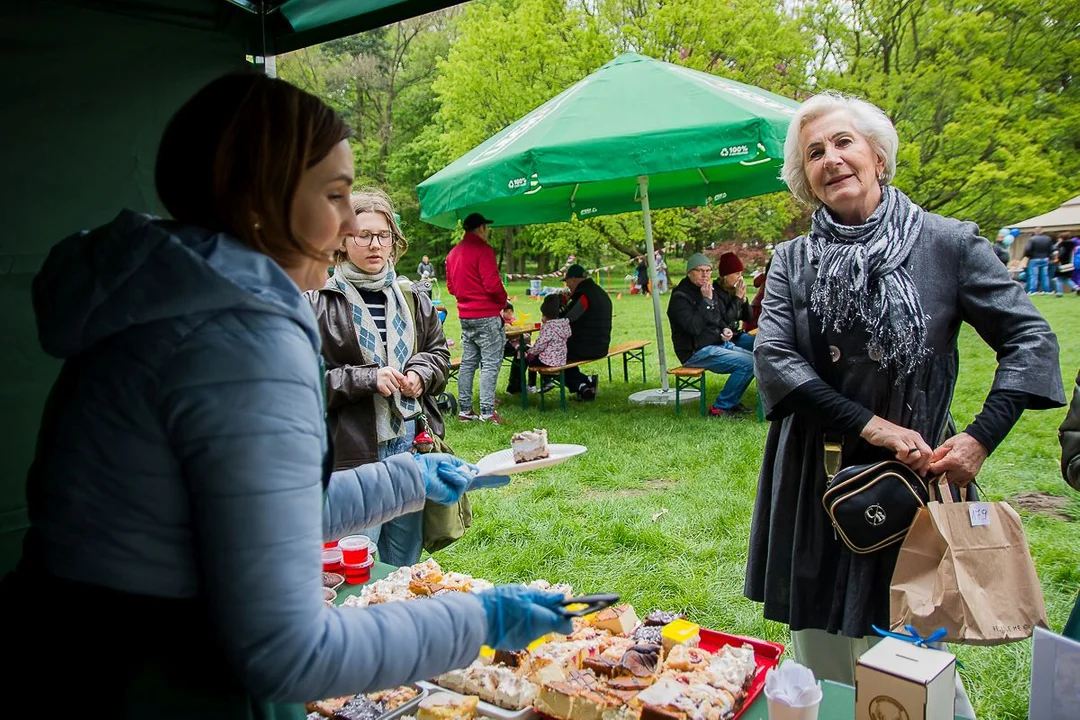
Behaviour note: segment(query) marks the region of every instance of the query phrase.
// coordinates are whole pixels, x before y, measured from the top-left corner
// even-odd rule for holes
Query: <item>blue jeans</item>
[[[723,410],[729,410],[737,405],[754,376],[753,354],[742,345],[753,343],[753,336],[744,335],[739,337],[737,346],[730,348],[714,345],[705,347],[695,352],[684,364],[688,367],[697,367],[706,369],[719,374],[729,374],[730,376],[721,392],[714,401],[714,407]],[[749,338],[748,343],[742,338]]]
[[[423,548],[423,510],[399,516],[381,525],[363,530],[358,533],[368,536],[378,547],[379,561],[396,566],[412,565],[418,562]],[[379,459],[384,460],[390,456],[410,451],[415,435],[415,423],[408,420],[404,436],[379,444]]]
[[[502,362],[505,340],[505,324],[501,316],[485,318],[461,320],[463,354],[458,375],[458,392],[459,414],[471,413],[473,409],[472,393],[476,368],[480,368],[479,408],[481,415],[490,415],[494,412],[497,381]]]
[[[1049,261],[1046,257],[1041,259],[1031,259],[1027,265],[1028,277],[1027,292],[1031,294],[1037,291],[1047,293],[1051,293],[1051,286],[1048,271]]]

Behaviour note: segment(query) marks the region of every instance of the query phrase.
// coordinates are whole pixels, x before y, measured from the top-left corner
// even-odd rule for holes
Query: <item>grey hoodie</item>
[[[265,700],[304,701],[397,685],[468,664],[477,656],[487,628],[482,603],[470,594],[456,594],[420,603],[396,603],[369,608],[327,608],[322,601],[320,551],[324,533],[377,524],[421,505],[424,483],[409,455],[333,477],[328,501],[323,499],[322,470],[326,446],[318,332],[310,305],[276,262],[228,237],[124,211],[111,224],[66,239],[54,248],[32,287],[40,340],[46,352],[67,360],[46,409],[28,489],[31,524],[44,569],[56,576],[137,595],[206,599],[221,651],[248,693]]]

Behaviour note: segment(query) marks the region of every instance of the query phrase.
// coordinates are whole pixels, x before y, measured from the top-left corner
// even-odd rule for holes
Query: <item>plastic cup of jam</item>
[[[340,572],[343,558],[341,550],[337,549],[322,550],[322,563],[324,572]]]
[[[367,536],[361,535],[354,535],[341,538],[338,542],[338,548],[341,552],[342,556],[341,562],[345,565],[359,565],[365,562],[369,559],[370,555],[371,540]]]
[[[373,557],[369,557],[365,562],[357,564],[344,564],[342,565],[346,583],[352,585],[357,585],[367,583],[371,578],[371,569],[375,561]]]

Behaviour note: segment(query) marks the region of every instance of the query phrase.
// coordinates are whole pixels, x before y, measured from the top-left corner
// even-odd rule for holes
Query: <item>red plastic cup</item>
[[[369,559],[370,555],[371,540],[367,536],[361,535],[354,535],[341,538],[338,542],[338,547],[342,554],[342,561],[343,565],[350,565],[357,566],[365,562]]]
[[[340,572],[342,567],[342,551],[337,549],[322,550],[322,563],[324,572]]]
[[[371,569],[375,561],[373,557],[369,557],[365,562],[357,564],[343,564],[342,568],[345,576],[346,583],[352,585],[357,585],[369,582],[371,578]]]
[[[326,542],[322,545],[324,549],[334,549],[338,547],[338,541],[334,541]]]

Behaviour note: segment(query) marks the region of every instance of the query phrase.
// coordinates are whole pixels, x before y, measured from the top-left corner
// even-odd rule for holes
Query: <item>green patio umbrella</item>
[[[638,210],[643,210],[648,257],[654,255],[650,209],[720,203],[786,189],[779,176],[787,127],[799,103],[755,87],[628,52],[616,58],[470,151],[417,186],[423,221],[450,229],[468,214],[479,211],[499,225],[521,225],[563,221]],[[663,392],[668,390],[659,298],[652,294]],[[655,287],[655,269],[650,261],[650,276]]]

